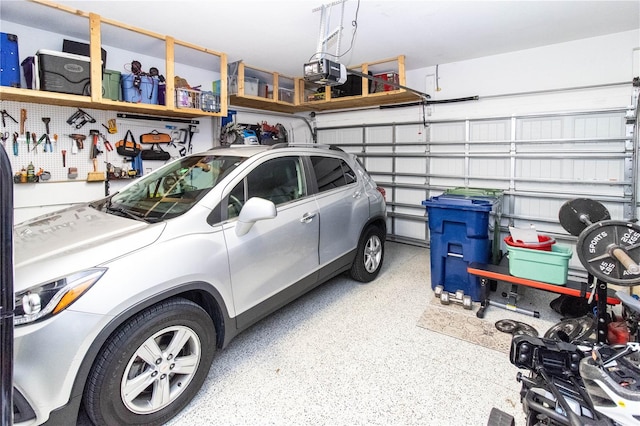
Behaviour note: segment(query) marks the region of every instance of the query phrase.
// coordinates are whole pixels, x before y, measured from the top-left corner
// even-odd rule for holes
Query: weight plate
[[[538,337],[538,331],[533,327],[525,323],[518,321],[516,321],[516,328],[514,332],[512,333],[515,335],[527,335],[535,337]]]
[[[585,316],[577,318],[569,319],[564,320],[553,326],[545,333],[544,338],[559,340],[563,341],[557,333],[562,332],[568,336],[570,342],[581,342],[587,339],[592,334],[595,329],[596,323],[593,317],[589,316]]]
[[[516,321],[508,319],[502,319],[504,320],[500,320],[495,323],[495,327],[500,331],[506,333],[511,334],[516,330],[517,326]]]
[[[564,229],[572,235],[577,236],[588,226],[594,223],[610,219],[609,211],[600,203],[594,200],[584,198],[580,198],[565,202],[559,211],[559,220]]]
[[[589,273],[604,282],[624,286],[632,286],[640,283],[640,273],[630,273],[620,259],[613,254],[614,249],[620,249],[637,265],[640,260],[640,226],[624,221],[606,220],[589,225],[579,236],[576,247],[580,261]]]

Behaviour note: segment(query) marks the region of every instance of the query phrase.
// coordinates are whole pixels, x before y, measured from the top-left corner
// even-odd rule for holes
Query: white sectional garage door
[[[508,226],[527,227],[532,225],[541,232],[552,235],[562,244],[575,244],[576,238],[569,235],[559,224],[558,212],[563,203],[574,198],[592,198],[604,204],[613,219],[632,219],[636,217],[638,168],[635,108],[623,106],[613,109],[437,121],[394,123],[351,125],[317,128],[318,143],[336,145],[357,155],[374,178],[387,191],[389,240],[428,246],[429,238],[426,214],[422,201],[456,187],[495,189],[503,192],[502,205],[495,211],[501,211],[501,237],[505,237]],[[582,269],[575,255],[570,264],[573,269]]]

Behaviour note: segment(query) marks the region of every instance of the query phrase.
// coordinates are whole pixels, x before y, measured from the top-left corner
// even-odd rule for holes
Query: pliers
[[[113,148],[110,142],[109,142],[104,134],[100,133],[101,139],[102,137],[104,147],[106,151],[113,151]]]

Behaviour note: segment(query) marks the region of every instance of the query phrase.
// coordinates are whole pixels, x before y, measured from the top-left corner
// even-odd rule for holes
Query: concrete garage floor
[[[430,284],[429,249],[387,242],[384,266],[377,280],[368,284],[357,283],[343,276],[334,279],[255,325],[236,338],[226,349],[217,353],[205,384],[192,403],[167,425],[229,425],[485,425],[492,407],[497,407],[514,416],[517,424],[524,424],[524,417],[519,399],[519,386],[515,378],[518,369],[511,365],[506,354],[427,330],[415,325],[433,296]],[[508,317],[535,325],[542,334],[556,319],[542,320],[491,307],[485,319],[492,321]]]

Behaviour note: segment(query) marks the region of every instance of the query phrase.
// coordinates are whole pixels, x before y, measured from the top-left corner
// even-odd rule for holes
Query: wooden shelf
[[[331,97],[331,87],[319,87],[324,93],[326,99],[310,101],[305,100],[305,93],[309,91],[303,78],[291,78],[294,82],[293,102],[284,102],[267,97],[248,95],[246,93],[248,86],[244,77],[252,78],[259,75],[265,83],[274,84],[273,93],[278,93],[278,74],[254,68],[239,62],[234,76],[236,83],[235,93],[229,96],[229,105],[287,113],[362,108],[383,105],[417,102],[422,99],[419,95],[404,89],[400,89],[373,93],[368,93],[369,79],[363,78],[362,86],[362,95],[339,97]],[[399,85],[405,85],[404,55],[393,58],[381,60],[350,67],[348,68],[364,73],[371,71],[375,73],[392,71],[398,74]]]
[[[72,15],[85,21],[89,32],[90,58],[101,58],[101,52],[103,31],[112,35],[118,32],[125,34],[126,45],[134,38],[146,38],[160,43],[165,53],[166,105],[133,103],[102,98],[102,69],[100,60],[91,60],[90,72],[91,78],[91,96],[85,96],[0,86],[0,100],[34,103],[59,106],[82,107],[103,110],[114,110],[124,112],[188,118],[206,116],[227,116],[227,102],[226,84],[221,87],[219,112],[208,112],[197,109],[176,107],[174,99],[175,47],[180,47],[182,55],[186,50],[189,59],[199,56],[205,58],[205,63],[212,59],[218,62],[218,66],[212,72],[217,72],[217,76],[212,75],[212,79],[227,80],[227,59],[226,54],[177,40],[172,37],[159,34],[101,17],[96,14],[81,11],[45,0],[30,0],[29,4],[47,7],[61,13],[65,19]]]
[[[216,116],[221,113],[211,113],[193,109],[181,108],[176,108],[170,109],[165,106],[160,105],[137,103],[133,103],[103,99],[99,102],[95,102],[88,96],[84,96],[15,88],[0,86],[0,100],[32,103],[59,106],[87,108],[102,110],[106,110],[122,112],[159,115],[160,116],[181,117],[188,118],[204,116]]]
[[[229,104],[232,106],[237,106],[256,109],[260,109],[277,112],[288,113],[292,114],[297,112],[308,111],[312,109],[305,106],[298,105],[255,96],[247,96],[231,95],[229,98]]]
[[[394,91],[382,92],[359,96],[350,96],[337,98],[333,98],[329,100],[322,100],[305,102],[302,106],[306,110],[324,111],[340,109],[361,108],[383,105],[396,104],[421,101],[421,97],[405,90],[396,90]]]

